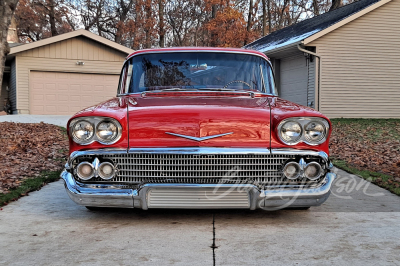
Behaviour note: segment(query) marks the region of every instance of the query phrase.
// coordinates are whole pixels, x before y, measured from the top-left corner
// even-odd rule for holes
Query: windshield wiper
[[[159,91],[195,91],[198,89],[192,88],[181,88],[175,87],[177,88],[169,88],[158,90]]]
[[[211,91],[240,91],[235,89],[222,88],[198,88],[198,90]]]

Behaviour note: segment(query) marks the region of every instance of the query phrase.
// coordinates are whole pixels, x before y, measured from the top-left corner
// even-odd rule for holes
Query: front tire
[[[85,206],[88,210],[93,211],[100,211],[106,209],[101,207],[86,206]]]

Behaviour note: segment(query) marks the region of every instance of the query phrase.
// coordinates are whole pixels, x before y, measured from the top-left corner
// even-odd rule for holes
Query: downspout
[[[318,96],[317,100],[318,112],[320,109],[320,75],[321,57],[319,55],[313,52],[307,50],[303,48],[302,48],[300,44],[298,44],[297,47],[299,50],[303,52],[314,56],[318,58],[318,77],[317,90]]]

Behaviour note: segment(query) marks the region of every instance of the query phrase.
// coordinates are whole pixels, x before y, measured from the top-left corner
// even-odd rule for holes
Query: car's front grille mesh
[[[289,155],[253,154],[158,154],[135,153],[129,153],[125,154],[109,154],[100,156],[100,160],[110,160],[118,167],[117,176],[107,182],[128,183],[196,183],[203,184],[226,183],[230,184],[235,183],[245,183],[271,185],[286,183],[291,184],[310,183],[302,178],[294,181],[286,179],[281,173],[282,165],[287,161],[293,159],[298,159],[293,156]],[[321,161],[320,157],[307,157],[306,160]],[[313,181],[312,183],[317,183],[321,180]],[[96,181],[102,181],[100,178]]]

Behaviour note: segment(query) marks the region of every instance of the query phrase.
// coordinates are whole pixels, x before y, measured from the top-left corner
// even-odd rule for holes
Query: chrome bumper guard
[[[70,198],[79,205],[97,207],[140,208],[146,210],[149,208],[171,208],[194,209],[207,209],[242,208],[254,210],[260,208],[274,210],[289,207],[301,207],[318,206],[326,201],[330,193],[330,189],[336,176],[334,173],[327,173],[324,182],[317,188],[260,190],[256,186],[248,184],[146,184],[133,189],[123,187],[119,185],[99,184],[85,184],[77,183],[72,174],[64,170],[60,176],[64,181],[67,192]]]

